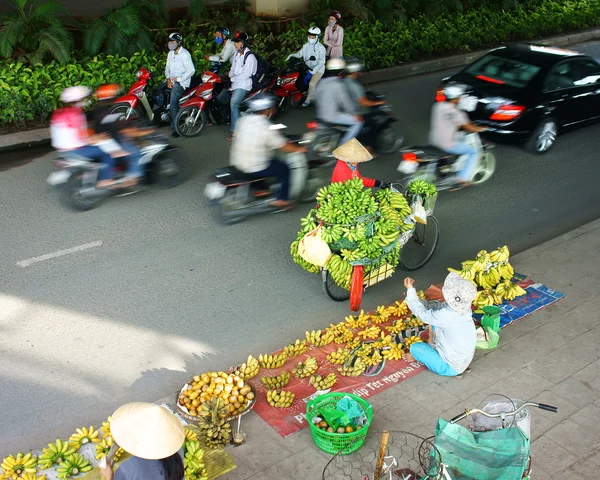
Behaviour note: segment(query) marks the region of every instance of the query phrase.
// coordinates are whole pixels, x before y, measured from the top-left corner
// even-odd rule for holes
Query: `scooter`
[[[455,185],[454,179],[457,173],[463,169],[467,159],[467,155],[460,156],[451,154],[430,145],[415,146],[402,151],[402,160],[397,170],[406,175],[407,181],[422,180],[435,184],[438,190],[445,190],[451,188]],[[478,160],[472,171],[473,172],[469,181],[475,185],[483,183],[491,178],[496,169],[496,158],[490,150],[494,145],[488,142],[483,143],[478,133],[471,133],[459,132],[456,137],[456,141],[472,146],[476,150]]]
[[[64,151],[54,163],[57,168],[47,179],[48,184],[58,189],[61,201],[70,208],[79,211],[87,211],[97,206],[108,197],[114,195],[126,195],[139,191],[140,187],[126,187],[126,160],[119,160],[113,174],[116,181],[110,188],[97,188],[98,174],[103,165],[96,161],[78,154]],[[142,156],[140,160],[143,170],[143,175],[141,181],[141,188],[147,185],[158,184],[164,188],[174,187],[183,183],[187,177],[188,166],[182,151],[177,147],[171,146],[163,135],[156,133],[152,133],[140,138]],[[107,149],[109,145],[98,144]],[[105,143],[110,144],[113,140],[109,140]]]
[[[245,174],[234,167],[229,166],[217,169],[205,189],[205,195],[211,203],[218,203],[218,214],[221,222],[227,225],[236,224],[251,216],[267,213],[275,213],[281,210],[270,204],[275,200],[278,187],[266,178],[259,178],[251,174]],[[281,155],[281,159],[290,167],[290,198],[297,202],[306,203],[313,202],[318,191],[329,182],[331,173],[325,171],[328,162],[323,160],[308,160],[306,155],[302,153],[287,153]],[[301,144],[307,142],[303,137],[289,135],[288,140]],[[280,124],[271,126],[272,129],[281,129],[286,127]]]
[[[294,57],[287,61],[287,66],[280,71],[274,87],[271,92],[279,99],[278,108],[279,111],[285,111],[288,106],[295,108],[299,107],[305,100],[309,86],[310,78],[308,68],[302,59]]]

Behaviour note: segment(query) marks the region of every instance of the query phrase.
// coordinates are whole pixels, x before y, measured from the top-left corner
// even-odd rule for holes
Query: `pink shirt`
[[[331,58],[338,58],[343,56],[343,48],[344,30],[341,26],[337,25],[337,27],[334,31],[331,26],[328,25],[325,30],[324,39],[324,43],[327,47],[327,56]]]
[[[51,117],[50,124],[51,142],[53,147],[58,150],[71,150],[79,148],[87,144],[87,121],[84,113],[82,109],[77,107],[66,107],[55,110]]]

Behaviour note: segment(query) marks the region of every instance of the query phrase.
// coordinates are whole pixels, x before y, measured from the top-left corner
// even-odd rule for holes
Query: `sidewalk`
[[[423,372],[369,399],[375,409],[371,431],[394,430],[411,432],[424,437],[433,436],[438,416],[449,419],[468,407],[475,408],[488,394],[499,393],[524,400],[531,399],[558,407],[558,413],[554,414],[536,409],[532,413],[532,446],[533,476],[535,480],[559,479],[597,480],[600,464],[600,314],[600,219],[510,259],[516,270],[566,294],[565,298],[502,330],[500,347],[490,352],[478,351],[470,372],[461,379],[443,378],[428,372]],[[330,457],[317,449],[307,428],[283,440],[269,425],[252,412],[244,418],[243,426],[248,438],[246,445],[228,448],[239,468],[219,478],[230,480],[250,479],[255,480],[317,480]]]

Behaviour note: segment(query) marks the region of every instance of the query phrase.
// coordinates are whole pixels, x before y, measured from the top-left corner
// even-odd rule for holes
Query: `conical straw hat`
[[[175,415],[165,408],[157,404],[136,402],[124,405],[117,409],[111,418],[110,427],[114,441],[127,452],[137,457],[155,460],[166,458],[179,451],[184,442],[185,436],[184,429],[180,421]]]
[[[332,153],[334,157],[345,162],[358,163],[366,162],[372,160],[372,155],[368,151],[356,138],[352,138],[352,139],[340,146],[335,150]]]

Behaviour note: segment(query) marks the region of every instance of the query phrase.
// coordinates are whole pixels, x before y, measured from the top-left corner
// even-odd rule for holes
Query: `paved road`
[[[221,227],[202,199],[202,190],[210,170],[227,162],[228,145],[222,127],[211,127],[197,139],[181,140],[193,164],[193,177],[187,184],[172,190],[150,190],[134,196],[110,200],[95,211],[75,214],[60,207],[55,194],[44,182],[52,168],[49,155],[0,173],[0,245],[0,406],[3,418],[0,434],[0,456],[69,435],[76,426],[99,421],[122,403],[131,400],[153,400],[175,391],[191,374],[209,369],[223,369],[241,361],[249,354],[267,353],[303,335],[305,330],[325,327],[348,314],[348,304],[336,304],[324,298],[319,280],[293,264],[287,250],[308,207],[288,213],[261,217],[233,227]],[[543,157],[532,157],[515,147],[497,147],[498,170],[493,179],[482,187],[440,195],[436,212],[441,224],[440,247],[428,266],[415,274],[419,288],[442,280],[447,267],[472,256],[477,250],[508,244],[516,253],[600,217],[599,165],[600,125],[565,135],[551,153]],[[409,144],[426,140],[430,102],[442,73],[377,86],[389,95],[395,110],[402,113]],[[363,300],[366,310],[399,297],[403,274],[399,275],[369,291]],[[397,157],[386,157],[364,165],[364,174],[386,179],[396,179]],[[293,131],[301,131],[311,112],[298,112],[286,120]],[[49,258],[41,256],[80,246],[88,249]],[[587,51],[600,54],[600,42],[584,46]]]

